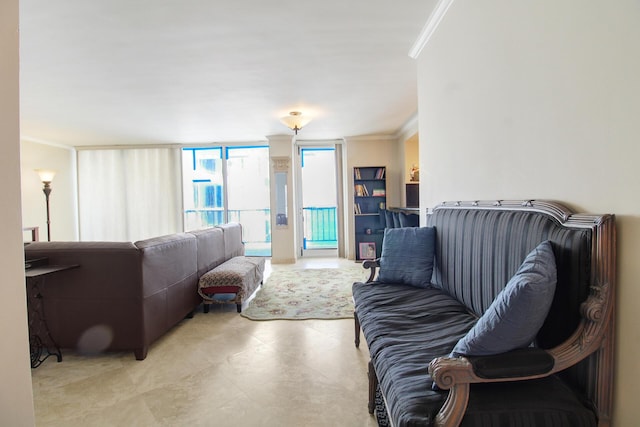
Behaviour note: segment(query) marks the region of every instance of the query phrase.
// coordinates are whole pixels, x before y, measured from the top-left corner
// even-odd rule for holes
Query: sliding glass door
[[[243,239],[245,243],[245,251],[247,255],[271,256],[270,194],[269,179],[269,149],[265,146],[253,146],[251,147],[228,147],[226,167],[228,203],[227,208],[229,221],[237,222],[243,225]]]
[[[223,163],[222,158],[222,147],[215,148],[183,148],[183,187],[184,209],[184,224],[185,232],[224,223],[226,219],[224,208],[225,204]]]
[[[246,255],[271,256],[269,175],[269,153],[267,146],[251,146],[247,147],[229,147],[183,148],[183,182],[185,231],[209,227],[231,221],[240,223],[243,227],[243,237]]]
[[[336,148],[332,147],[300,147],[300,189],[302,236],[302,256],[337,256],[338,240],[338,230],[336,168]]]

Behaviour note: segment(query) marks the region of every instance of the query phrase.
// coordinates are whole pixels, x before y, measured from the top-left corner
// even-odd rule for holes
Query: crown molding
[[[133,149],[131,150],[148,149],[176,149],[200,147],[201,146],[197,146],[178,144],[116,144],[112,145],[82,145],[73,147],[76,151],[119,150],[126,150]],[[202,147],[219,147],[220,145],[207,144],[209,145],[202,145]]]
[[[405,141],[415,134],[418,133],[419,129],[418,115],[417,112],[410,117],[398,131],[396,134],[397,140]]]
[[[373,141],[373,142],[378,141],[397,141],[397,135],[393,134],[371,134],[369,135],[362,135],[350,136],[344,137],[344,141],[347,143],[350,141],[368,142]]]
[[[278,134],[274,135],[267,135],[266,138],[267,142],[270,144],[273,142],[282,142],[295,143],[294,135],[284,134]]]
[[[29,142],[61,148],[69,150],[75,150],[75,147],[69,145],[43,139],[31,137],[27,135],[20,135],[20,140],[23,141]]]
[[[300,139],[296,138],[295,144],[301,146],[315,146],[313,147],[322,146],[330,146],[334,145],[343,144],[344,140],[343,138],[321,139]]]
[[[422,50],[436,30],[454,0],[439,0],[424,26],[418,38],[412,47],[409,52],[409,56],[414,59],[417,59]]]

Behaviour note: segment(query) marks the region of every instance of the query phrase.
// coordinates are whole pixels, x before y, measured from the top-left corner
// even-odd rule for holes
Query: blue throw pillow
[[[401,228],[401,226],[399,216],[399,212],[392,212],[392,217],[394,225],[394,228]]]
[[[419,215],[417,214],[407,214],[403,212],[399,212],[399,218],[400,226],[403,227],[418,227],[419,225]]]
[[[530,252],[516,273],[471,330],[464,337],[460,339],[451,353],[453,357],[464,355],[470,356],[493,355],[529,346],[533,342],[547,315],[553,300],[557,279],[555,256],[550,242],[546,241]]]
[[[414,227],[410,228],[387,228],[384,232],[378,281],[386,283],[394,283],[410,285],[425,288],[430,287],[430,284],[434,262],[435,244],[435,229],[431,227]]]
[[[395,226],[393,216],[393,212],[389,211],[390,210],[385,210],[385,228],[394,228]]]

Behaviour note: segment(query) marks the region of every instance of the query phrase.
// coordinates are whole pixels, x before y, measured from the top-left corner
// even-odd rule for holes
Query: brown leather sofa
[[[198,233],[180,233],[133,242],[34,242],[25,247],[25,259],[47,258],[50,265],[78,265],[78,267],[48,276],[41,287],[44,314],[51,337],[60,348],[73,348],[80,352],[93,353],[104,351],[134,351],[137,360],[145,359],[150,345],[185,317],[190,316],[202,301],[197,291],[198,278],[210,269],[230,258],[241,248],[244,253],[240,224],[224,224],[219,231],[207,233],[208,241],[206,251]],[[225,238],[238,241],[225,243]]]

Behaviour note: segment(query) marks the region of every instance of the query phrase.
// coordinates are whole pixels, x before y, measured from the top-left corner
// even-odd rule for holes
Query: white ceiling
[[[417,111],[416,63],[408,55],[437,0],[323,0],[319,1],[263,0],[20,0],[21,122],[23,137],[75,146],[90,145],[259,141],[270,135],[291,133],[278,119],[296,109],[314,118],[299,134],[300,139],[333,139],[347,136],[396,133]]]

